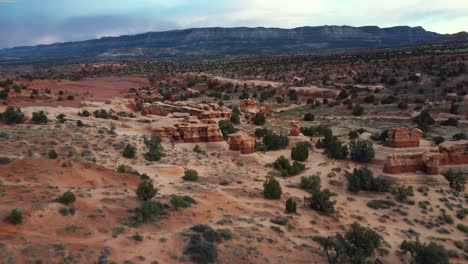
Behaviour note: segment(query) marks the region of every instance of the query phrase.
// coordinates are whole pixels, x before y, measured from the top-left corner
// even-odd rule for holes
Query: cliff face
[[[381,28],[373,26],[361,27],[339,26],[322,26],[318,27],[304,27],[291,29],[269,28],[203,28],[157,32],[152,32],[129,36],[109,37],[93,40],[26,47],[22,47],[0,50],[0,57],[10,57],[18,59],[66,59],[84,57],[144,57],[167,58],[191,58],[198,57],[202,58],[232,56],[270,54],[341,48],[366,48],[400,46],[424,43],[439,38],[439,34],[427,31],[420,27],[410,27],[404,26],[388,28]]]

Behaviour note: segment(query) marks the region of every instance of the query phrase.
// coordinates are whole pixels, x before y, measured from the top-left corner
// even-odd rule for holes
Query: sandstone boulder
[[[441,163],[444,165],[453,165],[468,164],[468,140],[461,140],[459,141],[446,141],[439,145],[439,151],[442,155],[442,159]]]

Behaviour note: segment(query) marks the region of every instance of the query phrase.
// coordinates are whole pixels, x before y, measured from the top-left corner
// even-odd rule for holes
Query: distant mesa
[[[0,50],[0,61],[72,59],[84,60],[92,58],[107,59],[140,58],[188,59],[201,58],[216,58],[293,53],[324,50],[393,47],[423,44],[441,38],[440,34],[428,31],[420,27],[401,26],[386,28],[380,28],[376,26],[355,27],[347,26],[319,26],[315,27],[303,27],[288,29],[259,27],[255,28],[240,27],[234,28],[197,28],[159,32],[151,32],[135,35],[112,37],[84,41],[60,43],[30,47],[19,47]]]

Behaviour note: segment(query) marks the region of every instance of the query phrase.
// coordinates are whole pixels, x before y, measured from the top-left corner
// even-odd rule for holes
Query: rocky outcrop
[[[228,139],[229,145],[229,150],[235,151],[239,151],[243,154],[250,154],[254,152],[255,150],[255,138],[249,136],[243,133],[240,132],[229,135],[229,141]]]
[[[291,121],[290,124],[290,136],[295,137],[300,136],[301,133],[300,124],[298,121]]]
[[[393,174],[406,173],[420,171],[433,175],[436,175],[440,173],[440,166],[447,165],[455,165],[468,164],[468,140],[463,140],[459,141],[451,141],[445,142],[439,145],[439,149],[434,152],[423,152],[411,154],[393,154],[388,156],[385,162],[383,171],[386,173]]]
[[[439,151],[442,155],[441,163],[444,165],[453,165],[468,164],[468,140],[463,140],[459,141],[447,141],[439,145]]]
[[[385,162],[383,171],[390,174],[409,173],[420,171],[432,175],[436,175],[440,173],[440,162],[443,156],[439,153],[427,152],[421,152],[423,153],[405,154],[393,154],[388,156]]]
[[[170,102],[154,102],[151,104],[143,104],[142,109],[142,114],[145,115],[151,114],[152,115],[166,116],[172,113],[187,113],[191,116],[195,116],[201,119],[230,119],[232,113],[226,108],[220,106],[216,104],[196,104],[177,102],[172,103]]]
[[[244,111],[253,110],[257,109],[256,99],[245,99],[244,100],[240,100],[239,104],[239,108]]]
[[[423,133],[420,129],[414,128],[410,133],[407,127],[399,127],[397,128],[393,128],[389,130],[386,144],[390,147],[398,148],[411,147],[419,147],[420,143],[420,140],[423,134]]]

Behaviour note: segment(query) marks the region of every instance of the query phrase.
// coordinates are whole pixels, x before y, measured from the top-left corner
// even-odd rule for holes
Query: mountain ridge
[[[196,57],[203,58],[236,56],[260,54],[274,54],[320,50],[336,49],[389,47],[422,44],[443,36],[437,33],[428,31],[421,27],[398,26],[385,28],[374,26],[353,27],[349,26],[327,26],[308,26],[289,29],[260,27],[234,27],[230,28],[218,27],[181,29],[166,31],[157,31],[114,37],[104,37],[97,39],[32,46],[24,46],[5,49],[0,49],[0,59],[7,57],[15,59],[56,59],[86,57],[137,57],[141,56],[159,58],[167,57],[172,58]]]

